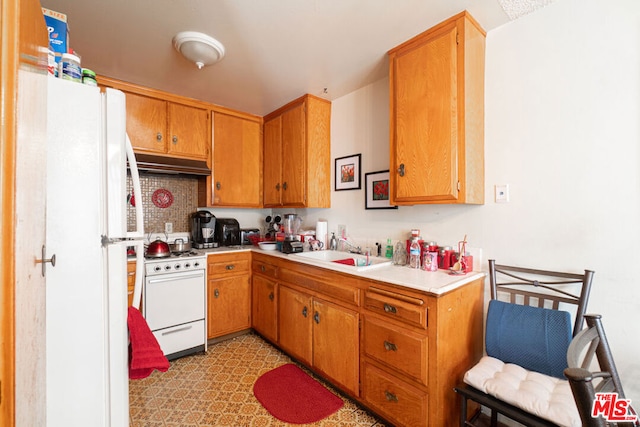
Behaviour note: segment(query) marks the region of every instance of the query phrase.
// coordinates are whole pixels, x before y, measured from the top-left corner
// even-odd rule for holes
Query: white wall
[[[628,396],[640,407],[640,279],[637,273],[640,237],[640,5],[637,0],[562,0],[488,33],[486,59],[485,206],[450,206],[444,205],[405,207],[394,210],[364,210],[364,190],[332,192],[332,208],[299,211],[311,227],[318,218],[328,219],[330,232],[345,223],[351,236],[369,243],[404,238],[412,227],[420,227],[423,236],[440,244],[454,244],[467,233],[470,246],[482,248],[484,260],[495,257],[501,263],[577,272],[588,268],[596,271],[588,312],[600,313]],[[362,153],[362,173],[389,169],[388,79],[384,79],[332,102],[332,158]],[[510,204],[493,203],[494,184],[510,184]]]

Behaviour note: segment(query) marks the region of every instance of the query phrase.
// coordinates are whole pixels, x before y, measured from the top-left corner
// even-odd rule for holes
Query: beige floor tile
[[[291,359],[256,335],[251,333],[210,346],[206,354],[197,354],[171,361],[171,368],[165,373],[155,372],[146,379],[130,381],[130,407],[131,427],[245,427],[258,427],[293,426],[278,420],[269,414],[254,397],[252,390],[254,382],[260,375],[286,363],[292,363]],[[370,426],[383,427],[383,423],[325,383],[327,387],[345,401],[343,408],[321,422],[307,425],[317,427],[361,427]]]

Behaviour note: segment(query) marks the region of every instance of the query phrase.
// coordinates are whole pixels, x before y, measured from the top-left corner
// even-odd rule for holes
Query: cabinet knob
[[[395,344],[385,340],[384,343],[384,347],[386,351],[397,351],[397,347]]]
[[[278,192],[280,189],[280,183],[277,183],[275,187]]]
[[[271,291],[268,297],[270,301],[273,301],[274,299],[274,293],[272,292]]]
[[[316,311],[314,314],[313,318],[316,323],[319,324],[320,322],[320,317],[319,312]]]
[[[286,191],[287,189],[287,182],[284,182],[282,187],[284,188],[282,189]]]
[[[175,134],[172,138],[172,142],[175,146],[178,142],[178,138]]]
[[[388,313],[396,314],[397,312],[397,311],[396,307],[393,306],[385,303],[384,306],[384,311]]]
[[[226,265],[226,270],[233,270],[235,267],[235,265],[231,264],[230,265]]]
[[[390,391],[385,390],[385,396],[386,400],[390,402],[397,403],[398,401],[398,400],[397,396],[393,393],[389,392]]]
[[[302,316],[306,318],[308,315],[308,308],[305,306],[302,311]]]
[[[42,276],[45,277],[46,275],[46,265],[47,263],[51,263],[52,267],[55,267],[56,263],[56,256],[54,253],[50,258],[46,258],[46,247],[44,244],[41,249],[42,258],[36,260],[36,263],[38,263],[42,264],[41,271]]]
[[[261,265],[260,268],[261,272],[266,272],[266,267],[263,265]]]
[[[221,188],[221,184],[218,180],[215,185],[217,190],[220,190]]]
[[[157,141],[160,142],[162,141],[163,137],[161,133],[159,131],[156,136]]]
[[[405,166],[402,162],[398,168],[398,173],[402,178],[405,174]]]
[[[214,292],[214,297],[217,298],[219,297],[219,289],[215,289]]]

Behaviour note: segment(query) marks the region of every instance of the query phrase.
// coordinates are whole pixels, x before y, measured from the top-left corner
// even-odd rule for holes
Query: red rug
[[[254,394],[258,400],[273,416],[282,421],[297,424],[313,423],[329,416],[342,407],[344,403],[342,399],[335,395],[295,365],[291,364],[285,364],[262,375],[255,383],[253,389]]]

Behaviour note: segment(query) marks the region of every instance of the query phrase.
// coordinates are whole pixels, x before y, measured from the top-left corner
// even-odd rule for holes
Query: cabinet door
[[[259,178],[262,165],[262,146],[260,130],[260,123],[235,116],[214,112],[213,117],[213,205],[245,207],[261,207],[262,182]]]
[[[320,300],[313,300],[313,319],[314,323],[313,338],[313,366],[347,389],[355,395],[359,395],[359,347],[358,343],[359,327],[359,316],[357,312]]]
[[[208,333],[207,335],[209,339],[250,328],[251,326],[251,291],[249,279],[249,274],[225,278],[208,280],[208,296],[207,319]]]
[[[306,201],[305,195],[306,174],[306,161],[305,114],[305,102],[285,111],[282,115],[282,205],[290,207],[304,207]]]
[[[210,132],[209,111],[202,109],[174,103],[168,103],[168,130],[167,153],[174,155],[207,160],[209,155],[210,137]]]
[[[264,160],[263,164],[264,182],[264,207],[277,207],[281,205],[281,199],[282,151],[282,118],[279,116],[264,123]]]
[[[135,291],[136,266],[136,261],[129,261],[127,264],[127,286],[128,306],[132,305],[134,291]],[[141,306],[140,309],[141,311]]]
[[[312,300],[310,296],[292,289],[284,286],[280,286],[279,293],[279,305],[278,309],[279,317],[279,344],[284,350],[307,365],[311,365],[312,361],[312,321],[313,311]]]
[[[127,92],[126,97],[127,121],[126,126],[127,132],[132,144],[133,148],[138,151],[158,153],[163,154],[166,152],[166,143],[167,139],[166,130],[166,102],[162,100],[152,98]]]
[[[259,275],[254,275],[252,279],[253,280],[252,289],[253,298],[252,307],[252,324],[253,328],[265,337],[273,342],[277,342],[277,315],[276,308],[278,307],[277,292],[277,283],[273,280],[264,277]]]
[[[398,51],[392,63],[393,70],[392,87],[392,126],[391,169],[392,177],[391,188],[392,202],[409,204],[420,201],[443,200],[455,201],[458,197],[458,138],[463,136],[458,135],[458,107],[457,100],[458,86],[457,63],[456,27],[454,23],[424,42],[411,45],[404,50]]]

